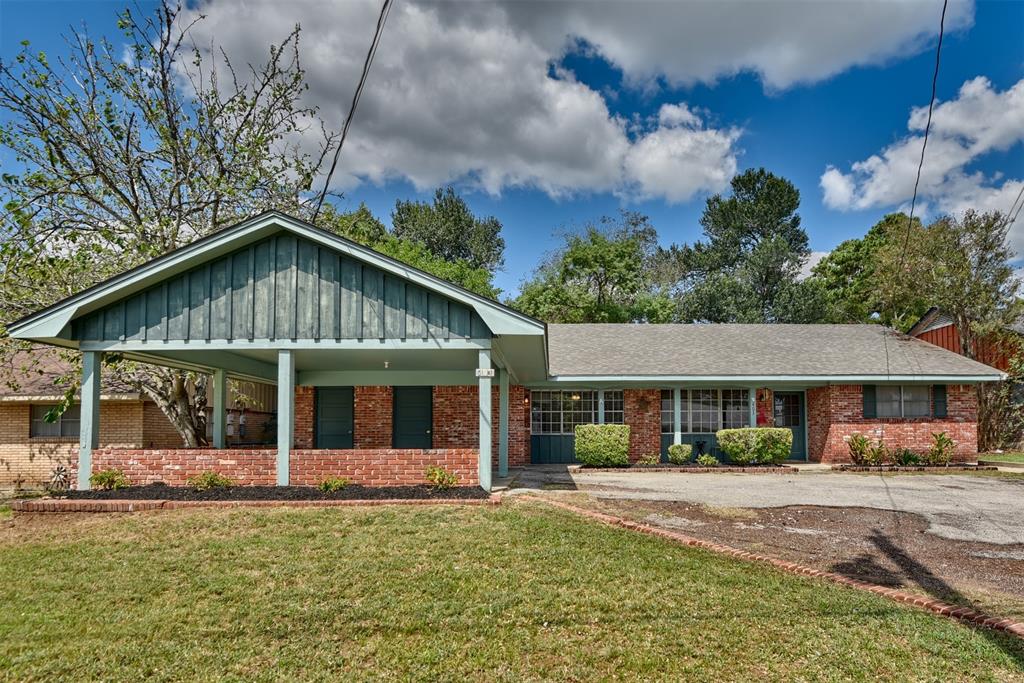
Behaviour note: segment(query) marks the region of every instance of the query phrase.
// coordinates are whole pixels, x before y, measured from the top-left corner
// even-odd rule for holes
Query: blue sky
[[[762,166],[793,181],[801,191],[803,222],[815,251],[828,251],[845,239],[863,234],[878,218],[909,200],[904,159],[920,152],[907,118],[928,101],[940,2],[913,2],[912,13],[886,17],[892,3],[842,3],[858,21],[806,18],[808,4],[779,3],[777,13],[794,15],[778,27],[752,16],[752,5],[733,3],[734,17],[714,17],[706,5],[676,5],[670,18],[664,5],[635,5],[627,19],[604,24],[591,5],[540,6],[517,4],[462,11],[463,6],[405,3],[391,19],[343,160],[338,185],[352,207],[362,201],[387,220],[396,198],[430,197],[432,185],[452,181],[477,212],[496,215],[505,225],[506,269],[496,278],[500,287],[512,292],[565,231],[623,207],[648,213],[665,244],[700,238],[699,217],[706,197],[725,183],[725,170]],[[1024,177],[1024,110],[1013,88],[1024,79],[1024,2],[952,3],[938,86],[938,100],[961,106],[942,109],[933,170],[922,197],[926,212],[1009,207]],[[377,5],[352,3],[336,21],[316,20],[326,3],[249,3],[227,0],[202,4],[209,18],[206,35],[243,59],[257,59],[284,28],[301,21],[313,94],[327,119],[342,118]],[[70,23],[85,22],[93,34],[115,37],[116,2],[1,2],[0,7],[0,58],[10,58],[23,38],[51,54],[62,51],[60,35]],[[709,41],[688,51],[656,25],[678,21],[678,42]],[[715,44],[742,39],[751,52],[734,58]],[[889,150],[894,161],[855,171],[853,165]],[[670,140],[682,145],[654,169],[652,159]],[[665,117],[665,105],[685,107],[684,124],[673,123]],[[833,193],[828,202],[821,182],[831,166]],[[1014,244],[1024,245],[1022,225],[1015,225]],[[962,93],[960,88],[980,76],[987,80]],[[439,30],[452,31],[444,40],[430,40]],[[478,79],[481,61],[491,75]],[[907,23],[905,33],[890,27]]]

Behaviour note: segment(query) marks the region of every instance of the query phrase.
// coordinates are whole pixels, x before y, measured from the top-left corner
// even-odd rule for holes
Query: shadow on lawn
[[[876,528],[867,539],[900,570],[896,571],[879,563],[871,553],[865,553],[856,558],[835,564],[830,570],[848,577],[872,582],[891,587],[902,587],[909,583],[915,584],[930,596],[951,604],[972,609],[980,612],[985,611],[909,554],[892,539]],[[980,627],[972,626],[1011,657],[1019,667],[1024,668],[1024,642],[1011,636]]]

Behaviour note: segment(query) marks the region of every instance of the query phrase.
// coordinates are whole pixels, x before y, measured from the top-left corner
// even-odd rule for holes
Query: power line
[[[1018,203],[1024,195],[1024,184],[1023,182],[1020,191],[1006,214],[1006,218],[1004,226],[1009,226],[1014,223],[1024,207],[1024,202],[1018,207]]]
[[[360,100],[363,89],[371,66],[378,48],[382,33],[394,0],[384,0],[378,19],[374,36],[364,61],[362,72],[351,103],[350,108],[344,123],[340,139],[334,154],[331,166],[324,183],[324,187],[318,199],[317,205],[312,217],[312,222],[315,222],[324,201],[343,146]]]
[[[941,52],[944,34],[944,21],[949,0],[944,0],[940,21],[940,27],[931,90],[931,94],[925,131],[914,187],[910,212],[908,218],[907,227],[899,265],[898,273],[902,273],[911,231],[919,185],[928,141],[937,89],[937,80],[939,72]]]

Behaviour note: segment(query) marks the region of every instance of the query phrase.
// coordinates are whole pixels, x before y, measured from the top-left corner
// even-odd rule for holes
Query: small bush
[[[898,448],[890,452],[893,463],[898,466],[915,466],[920,464],[921,459],[915,452],[907,448]]]
[[[629,425],[605,424],[601,425],[590,424],[575,426],[575,458],[584,465],[599,467],[629,466],[629,457],[628,459],[630,430]]]
[[[755,460],[754,428],[740,428],[738,429],[720,429],[716,434],[719,448],[726,453],[729,461],[738,465],[745,465],[752,464]]]
[[[932,433],[933,443],[925,457],[927,464],[932,465],[948,465],[952,458],[955,448],[955,442],[944,432]]]
[[[673,444],[668,447],[668,459],[670,463],[677,465],[687,464],[690,460],[692,455],[692,445],[688,444]]]
[[[702,454],[697,457],[695,461],[697,465],[704,467],[715,467],[719,465],[719,461],[712,455],[708,454]]]
[[[458,480],[456,475],[439,466],[429,466],[426,471],[426,481],[436,490],[446,490],[455,486]]]
[[[350,483],[350,479],[343,477],[329,477],[324,479],[319,483],[318,487],[321,492],[328,493],[336,493],[346,488]]]
[[[118,469],[110,469],[96,472],[91,475],[89,479],[90,485],[94,488],[102,490],[116,490],[130,486],[130,482],[124,473]]]
[[[229,488],[233,485],[233,481],[225,476],[213,471],[207,471],[188,477],[187,481],[188,485],[200,491],[215,489]]]
[[[788,459],[792,453],[793,435],[792,430],[785,428],[770,428],[754,428],[754,443],[755,461],[760,464],[768,464],[777,465]]]
[[[874,445],[870,446],[866,454],[865,464],[869,466],[882,466],[889,457],[889,452],[886,446],[881,441],[877,441]]]
[[[660,464],[661,460],[660,454],[655,452],[640,455],[635,465],[651,466]]]
[[[866,436],[859,434],[853,434],[850,438],[848,444],[849,451],[852,463],[856,465],[864,465],[868,462],[869,453],[872,448],[871,443]]]

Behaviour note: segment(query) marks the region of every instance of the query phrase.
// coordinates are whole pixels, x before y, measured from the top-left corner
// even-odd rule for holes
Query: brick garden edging
[[[957,465],[909,466],[901,466],[887,465],[877,466],[842,464],[835,464],[831,466],[832,471],[860,472],[959,472],[992,471],[997,470],[997,467],[982,464],[978,466],[970,465]]]
[[[823,579],[849,587],[877,594],[897,602],[923,608],[935,614],[1006,633],[1024,640],[1024,623],[992,616],[969,608],[958,606],[879,585],[850,578],[837,573],[820,570],[761,554],[748,552],[724,545],[688,536],[677,532],[611,515],[582,508],[566,503],[528,494],[527,498],[566,510],[611,526],[618,526],[652,536],[659,537],[692,547],[696,547],[747,561],[766,563],[789,573]]]
[[[196,508],[267,507],[337,507],[403,505],[501,505],[501,497],[495,493],[488,498],[391,499],[299,500],[243,500],[239,501],[223,500],[200,501],[160,500],[122,500],[110,499],[104,500],[40,499],[11,501],[10,506],[13,511],[27,513],[71,513],[78,512],[97,513],[132,512]]]
[[[743,473],[766,474],[798,474],[800,469],[789,466],[758,466],[754,467],[736,466],[715,466],[711,467],[689,466],[669,466],[653,465],[649,466],[635,465],[628,467],[592,467],[580,465],[571,465],[566,470],[571,473],[602,472],[670,472],[693,473]]]

